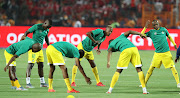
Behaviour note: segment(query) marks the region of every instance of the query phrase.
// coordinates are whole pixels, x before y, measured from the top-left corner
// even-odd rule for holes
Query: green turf
[[[180,98],[180,89],[176,88],[176,83],[170,69],[165,69],[163,66],[159,69],[155,69],[152,76],[149,81],[147,86],[149,86],[147,88],[150,93],[151,94],[145,95],[142,94],[142,89],[138,87],[140,84],[137,73],[134,67],[130,64],[127,70],[124,70],[120,76],[118,81],[115,86],[113,91],[112,94],[108,94],[104,93],[108,90],[112,77],[116,69],[116,65],[119,57],[120,52],[113,53],[111,60],[111,68],[109,69],[106,68],[107,51],[103,50],[101,54],[102,55],[98,55],[93,51],[95,59],[95,62],[97,66],[99,73],[100,78],[101,82],[107,86],[103,87],[96,87],[96,82],[90,66],[84,58],[81,63],[88,77],[90,77],[92,81],[92,85],[87,85],[84,78],[83,77],[79,71],[78,72],[76,77],[76,81],[77,87],[74,87],[75,89],[80,91],[82,93],[74,94],[70,94],[75,96],[75,98],[121,98],[125,97],[130,98],[134,97],[133,98],[156,97],[160,98],[165,97]],[[5,97],[9,98],[12,97],[25,98],[29,97],[34,98],[38,97],[39,98],[66,98],[66,96],[71,95],[66,93],[67,89],[63,79],[62,74],[60,68],[56,67],[55,74],[54,72],[54,77],[53,86],[56,91],[55,93],[48,93],[48,88],[40,88],[40,82],[37,69],[37,63],[34,67],[32,71],[31,80],[32,85],[36,87],[32,89],[28,89],[28,91],[19,91],[13,90],[11,89],[11,85],[8,76],[8,72],[4,72],[3,69],[5,66],[4,49],[0,49],[0,70],[0,98],[4,98]],[[19,80],[21,85],[25,87],[26,84],[25,79],[25,75],[27,64],[27,58],[28,60],[27,54],[24,54],[17,59],[17,76]],[[145,74],[146,74],[147,71],[150,65],[154,52],[155,51],[139,51],[140,53],[143,64],[142,68]],[[70,79],[71,79],[71,73],[72,67],[74,63],[74,59],[65,58],[66,60],[66,66],[67,66]],[[44,51],[45,60],[44,65],[44,74],[46,82],[48,83],[48,78],[49,66],[47,65],[47,61],[46,56]],[[180,73],[180,63],[176,63],[176,68]],[[172,51],[173,59],[175,58],[175,51]]]

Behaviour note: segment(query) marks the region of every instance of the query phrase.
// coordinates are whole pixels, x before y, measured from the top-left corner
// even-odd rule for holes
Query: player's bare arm
[[[87,83],[90,84],[92,83],[89,77],[87,77],[81,65],[80,64],[79,58],[75,58],[76,65],[77,65],[79,70],[80,70],[81,73],[84,77]]]
[[[143,34],[140,33],[136,31],[130,31],[132,30],[126,32],[123,34],[127,37],[131,34],[136,35],[140,35],[142,39],[143,38],[147,39],[145,38],[148,38]]]
[[[10,60],[6,66],[5,66],[4,70],[6,73],[6,71],[11,63],[15,60],[18,56],[15,54]]]
[[[107,68],[110,68],[110,60],[112,53],[112,48],[110,48],[108,49],[107,62]]]
[[[21,40],[20,41],[25,39],[29,33],[32,33],[28,31],[30,30],[27,30],[21,38]]]
[[[145,30],[147,29],[149,24],[150,24],[150,20],[146,21],[146,22],[145,26],[141,32],[141,34],[145,34]]]
[[[94,40],[94,38],[90,35],[93,34],[91,30],[90,32],[87,32],[86,34],[93,42],[94,43],[99,45],[100,43],[98,41]]]
[[[50,45],[48,35],[46,35],[45,40],[48,46]]]
[[[99,46],[98,47],[96,51],[99,56],[101,52],[100,49],[101,43],[97,45]]]

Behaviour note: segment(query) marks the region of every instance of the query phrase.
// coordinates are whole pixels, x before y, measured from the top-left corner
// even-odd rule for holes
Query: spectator
[[[163,9],[163,3],[158,0],[156,0],[156,2],[154,4],[155,10],[158,12],[156,13],[160,13]]]

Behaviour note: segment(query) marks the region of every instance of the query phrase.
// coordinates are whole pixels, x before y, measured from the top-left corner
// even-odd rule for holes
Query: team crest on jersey
[[[99,39],[102,39],[102,37],[99,37]]]
[[[154,35],[157,35],[157,32],[155,32]]]
[[[163,34],[164,34],[163,30],[162,33]]]

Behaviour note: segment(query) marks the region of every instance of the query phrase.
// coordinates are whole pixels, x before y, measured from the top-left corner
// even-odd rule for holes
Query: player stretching
[[[43,52],[42,50],[36,53],[33,53],[32,50],[29,50],[28,53],[28,65],[26,73],[26,85],[27,83],[26,87],[29,88],[33,88],[35,87],[31,85],[30,81],[31,71],[33,67],[35,62],[37,62],[38,66],[38,71],[40,79],[40,87],[45,87],[49,86],[45,83],[43,69],[44,64],[43,66],[44,59]],[[49,31],[49,27],[50,29],[52,25],[52,20],[48,19],[49,20],[45,20],[45,22],[41,24],[36,24],[34,25],[25,32],[21,39],[21,40],[25,39],[25,38],[29,33],[33,33],[33,35],[32,39],[36,42],[40,43],[41,45],[41,49],[43,46],[44,37],[47,44],[48,46],[49,44],[48,36],[47,36]]]
[[[53,74],[55,70],[55,66],[58,65],[62,71],[63,77],[68,89],[67,93],[78,93],[80,92],[75,90],[71,87],[68,75],[67,68],[66,68],[64,60],[62,56],[64,56],[70,58],[75,58],[76,65],[77,65],[80,71],[84,77],[87,83],[90,84],[91,84],[90,78],[86,76],[82,67],[79,63],[79,58],[82,58],[84,55],[84,51],[82,50],[78,50],[73,44],[66,42],[57,42],[53,44],[52,44],[47,47],[46,51],[48,62],[50,66],[49,78],[48,80],[49,84],[49,88],[48,92],[55,92],[55,90],[54,90],[52,85],[53,79]]]
[[[107,29],[104,31],[102,29],[98,29],[91,31],[85,34],[88,36],[80,43],[78,44],[77,48],[80,50],[84,50],[85,54],[84,56],[88,61],[92,68],[92,73],[93,71],[97,84],[97,86],[106,86],[101,83],[103,82],[100,82],[100,81],[97,68],[95,62],[94,64],[94,60],[93,51],[92,53],[93,48],[97,46],[98,44],[97,54],[99,54],[102,52],[99,49],[101,44],[106,38],[106,36],[110,36],[110,35],[112,32],[113,28],[109,25],[105,28]],[[77,65],[74,65],[72,71],[72,81],[71,86],[76,86],[75,81],[75,79],[77,71]],[[81,58],[80,61],[82,60]]]
[[[28,52],[29,49],[32,49],[33,52],[37,52],[41,50],[41,45],[39,43],[35,43],[34,45],[34,41],[31,39],[27,37],[25,40],[15,43],[8,47],[4,52],[5,57],[6,61],[6,65],[7,64],[5,68],[4,69],[5,73],[6,71],[9,67],[9,77],[11,81],[12,89],[21,90],[28,90],[24,88],[20,85],[16,76],[16,61],[15,59],[20,56],[20,55],[25,53]]]
[[[108,51],[107,62],[107,68],[110,68],[110,59],[113,51],[114,52],[121,51],[117,65],[117,69],[114,75],[113,75],[109,90],[105,93],[111,93],[113,89],[113,88],[117,81],[121,72],[124,70],[122,69],[127,69],[127,68],[129,64],[130,61],[136,69],[138,73],[140,82],[141,82],[142,86],[143,94],[148,94],[147,90],[146,89],[145,80],[143,72],[141,68],[142,66],[139,53],[137,48],[132,42],[127,39],[127,37],[131,34],[139,35],[143,38],[146,38],[146,36],[142,34],[135,31],[128,31],[126,32],[115,39],[114,40],[110,40],[109,43]]]
[[[153,42],[155,49],[156,49],[154,54],[153,59],[151,63],[151,65],[146,75],[145,80],[145,84],[147,84],[147,82],[152,74],[152,73],[155,67],[156,68],[160,68],[161,64],[163,64],[165,68],[170,68],[176,81],[178,89],[179,88],[180,88],[179,78],[178,73],[175,67],[169,47],[166,37],[170,38],[169,39],[173,44],[176,50],[177,48],[176,44],[172,38],[169,34],[169,33],[166,28],[162,27],[160,27],[158,22],[157,20],[153,20],[152,24],[154,29],[152,29],[148,32],[146,34],[145,31],[147,27],[150,22],[149,19],[146,23],[145,27],[144,28],[141,32],[143,34],[145,33],[146,35],[146,36],[151,38]]]

